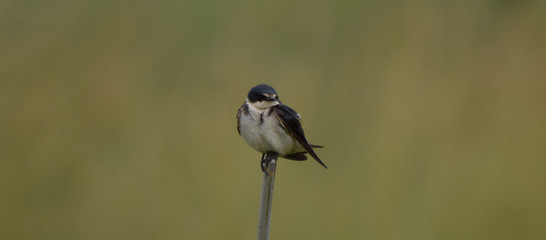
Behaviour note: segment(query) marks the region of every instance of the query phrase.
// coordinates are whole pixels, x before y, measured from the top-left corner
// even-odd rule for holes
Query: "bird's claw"
[[[277,154],[275,153],[266,153],[262,155],[261,164],[260,162],[261,168],[261,169],[265,174],[270,175],[272,174],[268,171],[269,164],[273,161],[276,161],[277,157]]]
[[[262,172],[265,172],[263,173],[268,174],[266,170],[267,167],[266,154],[263,154],[261,160],[260,164]]]

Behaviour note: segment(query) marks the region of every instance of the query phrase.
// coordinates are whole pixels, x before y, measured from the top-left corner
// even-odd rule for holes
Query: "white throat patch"
[[[254,107],[258,109],[258,110],[262,110],[262,111],[268,108],[279,104],[279,101],[264,101],[250,102],[247,98],[247,101],[251,107]]]

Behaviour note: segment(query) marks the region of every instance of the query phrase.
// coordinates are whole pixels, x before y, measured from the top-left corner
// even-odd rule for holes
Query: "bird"
[[[265,173],[265,168],[268,163],[267,155],[274,154],[283,158],[293,160],[302,161],[307,159],[306,153],[310,155],[321,165],[325,168],[327,168],[312,148],[323,148],[323,146],[310,144],[305,137],[301,122],[301,117],[296,111],[281,102],[277,93],[274,88],[266,84],[260,84],[251,88],[247,96],[246,100],[238,110],[236,117],[237,119],[237,128],[238,132],[247,143],[251,147],[262,154],[261,164],[261,168]]]

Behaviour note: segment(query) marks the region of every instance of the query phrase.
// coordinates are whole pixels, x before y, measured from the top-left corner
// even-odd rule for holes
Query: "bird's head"
[[[274,88],[268,85],[264,84],[260,84],[250,89],[250,90],[247,96],[247,101],[256,108],[263,109],[271,107],[280,103],[279,98]]]

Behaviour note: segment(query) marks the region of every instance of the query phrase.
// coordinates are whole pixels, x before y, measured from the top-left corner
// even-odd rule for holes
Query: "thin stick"
[[[265,161],[267,165],[265,167],[261,196],[259,213],[258,232],[257,240],[269,240],[271,211],[273,195],[274,184],[276,167],[277,158],[278,158],[277,154],[268,154],[264,157],[268,158]]]

